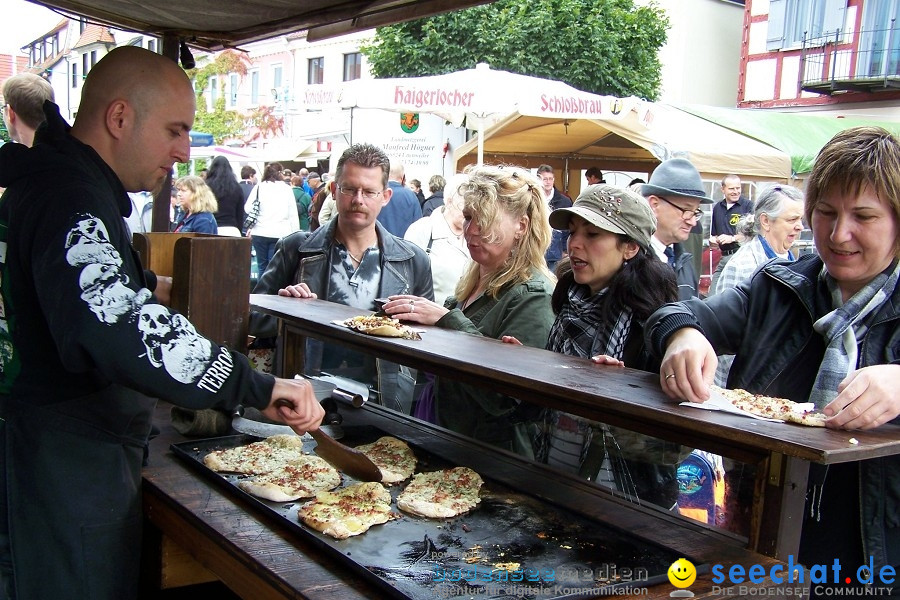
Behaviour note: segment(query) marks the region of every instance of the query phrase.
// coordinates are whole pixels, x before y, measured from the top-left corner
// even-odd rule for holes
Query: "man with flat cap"
[[[655,213],[658,226],[651,240],[652,249],[661,260],[670,264],[675,271],[680,301],[698,296],[698,276],[690,254],[682,246],[703,214],[699,208],[701,204],[712,204],[712,200],[705,193],[699,172],[687,159],[674,158],[662,162],[653,172],[648,183],[642,185],[641,192]]]

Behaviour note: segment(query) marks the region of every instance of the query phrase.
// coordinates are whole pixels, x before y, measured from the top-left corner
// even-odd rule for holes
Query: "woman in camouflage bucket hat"
[[[631,191],[603,183],[586,187],[572,207],[555,210],[550,216],[551,227],[569,230],[568,255],[557,267],[558,282],[553,293],[552,306],[556,317],[548,340],[547,349],[569,355],[591,358],[597,363],[656,370],[644,348],[642,336],[644,320],[663,303],[678,300],[673,270],[653,256],[649,241],[656,228],[655,216],[644,198]],[[554,410],[544,412],[544,426],[536,440],[536,458],[561,470],[578,473],[585,478],[613,486],[633,498],[670,508],[677,502],[676,465],[686,452],[678,445]]]

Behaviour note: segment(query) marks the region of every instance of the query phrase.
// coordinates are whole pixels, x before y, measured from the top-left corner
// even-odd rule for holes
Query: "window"
[[[255,70],[250,73],[251,84],[251,88],[250,99],[251,105],[259,105],[259,89],[260,79],[258,70]]]
[[[278,104],[279,102],[284,100],[283,95],[283,69],[281,65],[274,65],[272,68],[272,75],[271,98],[273,104]]]
[[[883,0],[879,2],[867,2],[864,6],[864,12],[860,36],[857,74],[863,77],[881,77],[900,74],[900,0]]]
[[[229,107],[234,109],[237,105],[239,80],[237,74],[233,73],[229,75]]]
[[[75,62],[71,62],[71,87],[74,89],[78,87],[78,64]]]
[[[348,81],[360,79],[362,67],[362,54],[357,52],[357,53],[344,54],[343,81]]]
[[[215,110],[215,106],[219,96],[219,86],[218,77],[214,76],[209,78],[210,100],[212,110]]]
[[[94,50],[90,52],[90,64],[92,68],[96,63],[97,61],[97,52],[98,51]]]
[[[834,41],[837,30],[843,30],[847,0],[770,0],[767,37],[767,50],[776,50],[784,48],[800,47],[805,42],[807,46],[820,46],[829,40]]]
[[[156,40],[154,39],[149,39],[147,43],[147,49],[151,51],[152,52],[156,52]]]
[[[283,84],[283,69],[281,65],[277,65],[273,67],[273,72],[272,87],[275,89],[280,90]]]
[[[316,58],[309,59],[308,68],[308,84],[322,84],[324,81],[324,57],[318,57]]]
[[[86,52],[85,54],[82,54],[82,73],[83,77],[86,77],[90,69],[89,56]]]

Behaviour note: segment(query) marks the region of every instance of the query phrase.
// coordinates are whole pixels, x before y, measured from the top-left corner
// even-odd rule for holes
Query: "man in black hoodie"
[[[194,96],[190,80],[174,62],[135,46],[114,49],[94,66],[86,80],[75,125],[70,130],[54,104],[45,102],[46,124],[39,129],[32,149],[13,143],[0,148],[0,186],[8,188],[0,200],[0,293],[0,555],[1,597],[127,599],[137,597],[141,524],[140,493],[142,455],[150,430],[156,396],[189,408],[253,406],[299,430],[316,429],[324,413],[308,384],[256,374],[245,357],[201,336],[185,318],[158,303],[149,289],[123,220],[131,206],[126,192],[159,189],[175,163],[188,160],[189,132],[194,119]],[[289,407],[275,407],[275,399],[285,399]]]

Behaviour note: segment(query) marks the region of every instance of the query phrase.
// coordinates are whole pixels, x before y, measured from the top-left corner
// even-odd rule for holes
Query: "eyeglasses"
[[[700,220],[703,216],[703,211],[699,209],[693,210],[686,209],[670,201],[666,198],[661,196],[656,196],[682,212],[681,219],[688,220],[694,218]]]
[[[382,194],[384,190],[366,190],[359,188],[348,187],[342,186],[338,186],[338,190],[340,194],[348,198],[355,198],[360,192],[365,200],[374,200]]]

